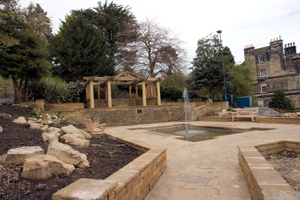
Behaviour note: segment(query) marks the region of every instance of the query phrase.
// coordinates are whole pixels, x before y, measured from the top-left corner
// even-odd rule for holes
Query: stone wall
[[[104,123],[108,126],[119,126],[141,124],[155,123],[175,121],[185,121],[185,109],[182,102],[180,105],[168,106],[158,106],[136,107],[127,108],[125,107],[114,107],[110,109],[106,108],[97,108],[91,109],[89,108],[75,111],[67,110],[60,110],[60,118],[64,118],[71,121],[82,124],[84,123],[84,118],[90,118],[94,122],[100,123]],[[205,115],[203,114],[214,112],[220,112],[224,109],[228,110],[228,102],[218,102],[205,106],[205,110],[198,110],[194,111],[193,109],[200,105],[197,103],[188,103],[188,121],[194,121],[198,119],[196,118]],[[55,114],[56,110],[47,110],[49,111],[40,112],[41,115],[45,115],[47,113],[51,115]]]
[[[130,99],[112,99],[112,107],[122,107],[143,106],[143,99],[141,98],[135,99],[137,98],[132,98]],[[95,98],[94,103],[95,108],[104,108],[108,107],[108,100],[106,99],[96,99]],[[157,98],[147,98],[147,102],[146,100],[147,105],[157,105]],[[88,109],[90,106],[90,102],[88,99],[87,104]]]

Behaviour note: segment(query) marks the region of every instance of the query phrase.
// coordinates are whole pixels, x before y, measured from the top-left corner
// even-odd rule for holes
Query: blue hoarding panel
[[[237,107],[240,108],[248,107],[252,107],[252,97],[248,96],[243,96],[245,97],[238,97],[237,100]]]

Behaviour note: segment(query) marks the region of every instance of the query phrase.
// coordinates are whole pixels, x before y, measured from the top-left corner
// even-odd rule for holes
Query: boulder
[[[74,166],[63,162],[52,156],[48,155],[37,155],[26,159],[24,164],[23,165],[23,170],[21,176],[25,178],[32,179],[47,179],[51,177],[52,175],[56,176],[60,174],[63,174],[70,175],[75,168]]]
[[[60,120],[59,119],[55,119],[52,121],[52,125],[59,125],[60,124]]]
[[[81,168],[85,168],[90,166],[90,163],[89,163],[85,154],[81,153],[78,151],[74,150],[71,146],[57,142],[54,141],[48,146],[47,155],[51,155],[55,157],[60,160],[64,161],[66,163],[71,164],[77,166]]]
[[[80,129],[77,129],[84,135],[85,139],[91,139],[91,135],[84,131]]]
[[[0,133],[3,133],[3,129],[1,125],[0,128]]]
[[[70,126],[65,126],[61,128],[62,132],[65,133],[73,134],[77,135],[78,138],[85,139],[84,135],[81,133],[81,131],[72,125],[68,125]]]
[[[33,117],[29,117],[28,120],[29,122],[29,120],[37,122],[38,120],[38,119]]]
[[[34,129],[39,130],[43,127],[43,125],[38,123],[31,123],[30,125],[30,129]]]
[[[27,122],[25,118],[23,117],[19,117],[16,119],[12,121],[15,123],[22,124],[26,124]]]
[[[58,138],[59,134],[57,130],[53,129],[52,130],[52,131],[47,132],[43,132],[42,134],[43,142],[47,144],[49,144],[54,141],[58,141]]]
[[[54,130],[57,130],[59,135],[61,135],[61,131],[62,132],[60,128],[53,127],[49,127],[46,131],[46,132],[50,132]]]
[[[15,165],[23,164],[26,158],[29,158],[36,155],[42,155],[44,154],[44,150],[41,147],[37,146],[27,146],[25,147],[21,147],[8,150],[6,155],[3,161],[4,164],[17,164]]]
[[[12,118],[11,115],[4,113],[0,113],[0,118],[6,118],[11,119]]]
[[[40,123],[44,125],[51,125],[52,124],[52,120],[50,119],[45,119],[40,122]]]
[[[37,123],[36,122],[36,121],[28,119],[27,124]]]
[[[285,113],[280,116],[284,117],[297,117],[297,114],[293,113]]]
[[[89,140],[83,139],[76,137],[79,135],[73,134],[68,133],[60,137],[60,140],[64,141],[65,143],[69,143],[73,145],[77,145],[82,147],[86,147],[89,146],[90,142]]]
[[[40,130],[45,131],[50,127],[48,125],[44,125]]]

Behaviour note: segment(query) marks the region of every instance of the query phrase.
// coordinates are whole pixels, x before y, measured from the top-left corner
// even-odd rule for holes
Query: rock
[[[82,147],[86,147],[89,146],[90,142],[89,140],[78,138],[76,134],[72,134],[68,133],[64,135],[59,138],[65,142],[65,143],[69,143],[73,145],[77,145]]]
[[[23,165],[23,170],[21,176],[25,178],[32,179],[47,179],[51,177],[52,175],[56,176],[60,174],[63,174],[70,175],[75,168],[74,166],[63,162],[52,156],[48,155],[37,155],[26,159],[24,164]]]
[[[47,154],[55,157],[60,160],[64,161],[66,163],[71,164],[77,166],[81,168],[85,168],[90,166],[90,165],[85,154],[81,153],[78,151],[74,150],[71,146],[57,142],[53,141],[48,147]]]
[[[38,120],[38,119],[33,117],[29,117],[28,120],[29,122],[29,120],[37,122]]]
[[[3,161],[4,164],[17,164],[15,165],[23,164],[26,158],[29,158],[36,155],[42,155],[44,154],[44,150],[41,147],[37,146],[26,146],[28,147],[24,147],[16,148],[8,150],[6,155]]]
[[[80,129],[77,129],[84,135],[85,139],[91,139],[91,135],[84,131]]]
[[[12,121],[15,123],[22,124],[26,124],[27,122],[25,118],[23,117],[19,117],[16,119]]]
[[[50,119],[45,119],[40,122],[40,123],[44,125],[51,125],[52,124],[52,120]]]
[[[55,119],[52,121],[52,125],[59,125],[60,124],[60,120],[59,119]]]
[[[38,123],[31,123],[30,125],[30,129],[34,129],[39,130],[43,127],[43,125]]]
[[[299,118],[300,116],[300,112],[296,112],[296,114]]]
[[[0,133],[3,133],[3,129],[1,125],[0,128]]]
[[[62,132],[65,133],[75,134],[79,137],[77,138],[85,139],[84,135],[81,133],[81,131],[72,125],[68,125],[70,126],[65,126],[61,128]]]
[[[30,124],[35,123],[37,122],[33,120],[29,120],[28,118],[27,124]]]
[[[284,117],[297,117],[297,114],[293,113],[285,113],[280,116]]]
[[[6,118],[11,119],[12,118],[11,115],[4,113],[0,113],[0,118]]]
[[[58,143],[58,138],[59,134],[57,130],[53,129],[52,131],[47,132],[43,132],[42,134],[43,142],[47,144],[49,144],[54,141],[57,141]]]
[[[48,125],[44,125],[40,130],[45,131],[50,127]]]
[[[54,130],[57,130],[59,135],[61,135],[61,131],[62,132],[60,128],[53,127],[49,127],[46,131],[46,132],[50,132]]]

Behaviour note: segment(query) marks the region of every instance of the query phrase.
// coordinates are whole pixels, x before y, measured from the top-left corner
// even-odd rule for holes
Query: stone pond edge
[[[265,158],[271,154],[279,153],[285,151],[300,153],[300,142],[291,141],[287,141],[283,140],[283,141],[272,142],[270,143],[253,146],[238,146],[238,151],[239,163],[247,185],[249,191],[251,195],[253,200],[264,200],[273,199],[273,200],[280,199],[283,195],[287,199],[300,199],[300,193],[295,191],[282,177],[272,166]]]
[[[53,200],[74,199],[81,199],[78,195],[82,187],[78,189],[76,182],[85,181],[84,191],[81,192],[87,195],[91,195],[91,199],[108,200],[112,200],[143,199],[151,190],[166,168],[167,164],[166,148],[161,147],[130,138],[119,136],[115,137],[111,134],[106,134],[135,148],[144,152],[143,154],[104,180],[88,179],[80,179],[53,194],[52,198]],[[98,190],[88,190],[96,186],[89,186],[89,184],[97,184],[101,187],[105,186],[108,189],[104,191],[99,188]],[[84,199],[89,198],[85,195]],[[87,191],[91,191],[88,194]]]

